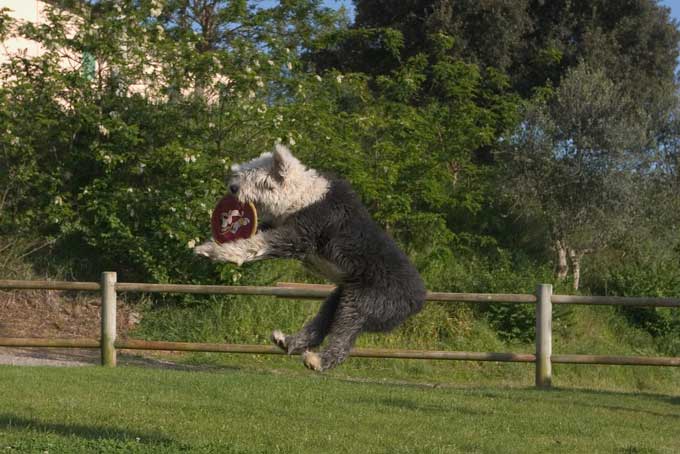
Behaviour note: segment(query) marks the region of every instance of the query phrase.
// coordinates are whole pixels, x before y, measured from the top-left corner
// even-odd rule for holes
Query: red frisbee
[[[255,234],[257,230],[257,214],[253,203],[241,203],[234,195],[227,195],[220,200],[213,211],[211,221],[213,239],[219,243],[231,242],[239,239],[249,238]]]

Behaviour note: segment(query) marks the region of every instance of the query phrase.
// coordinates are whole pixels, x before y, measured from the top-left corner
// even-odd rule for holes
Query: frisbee
[[[213,239],[219,243],[224,243],[231,242],[236,240],[249,238],[255,234],[257,230],[257,215],[255,207],[252,203],[241,203],[234,195],[227,195],[219,201],[213,211],[211,221]]]

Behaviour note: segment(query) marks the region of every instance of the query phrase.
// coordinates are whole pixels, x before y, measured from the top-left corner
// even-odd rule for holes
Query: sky
[[[663,0],[659,3],[665,6],[667,6],[671,8],[671,12],[673,17],[680,22],[680,0]]]

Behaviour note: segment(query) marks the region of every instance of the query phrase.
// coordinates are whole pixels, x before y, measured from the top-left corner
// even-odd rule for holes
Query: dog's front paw
[[[239,248],[230,243],[219,244],[214,241],[209,241],[194,248],[194,253],[198,255],[206,257],[219,262],[232,262],[239,266],[243,264],[244,260],[242,252]]]
[[[323,371],[322,364],[322,360],[321,356],[317,353],[310,351],[305,351],[303,355],[303,362],[306,367],[312,370],[319,372]]]
[[[286,352],[290,354],[288,351],[286,343],[286,336],[283,332],[279,330],[276,330],[272,332],[271,339],[274,344]]]
[[[197,255],[210,258],[213,258],[214,254],[214,251],[216,244],[214,241],[208,241],[198,246],[194,247],[193,252]]]

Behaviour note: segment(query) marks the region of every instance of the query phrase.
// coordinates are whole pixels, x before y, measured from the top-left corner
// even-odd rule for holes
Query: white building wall
[[[0,0],[0,8],[8,8],[10,17],[19,20],[39,24],[45,22],[45,3],[39,0]],[[43,51],[42,47],[36,42],[22,38],[11,38],[0,44],[0,64],[7,62],[10,55],[23,54],[29,57],[35,57],[41,55]]]

